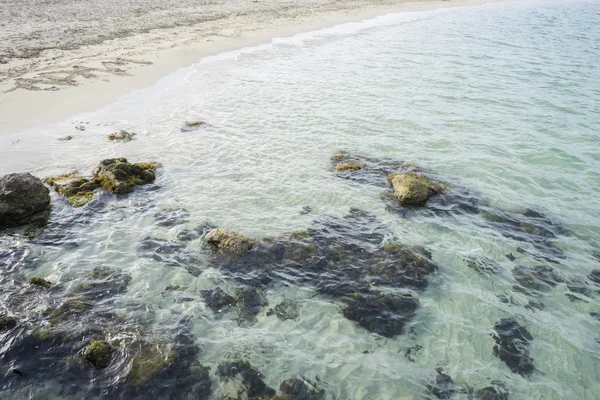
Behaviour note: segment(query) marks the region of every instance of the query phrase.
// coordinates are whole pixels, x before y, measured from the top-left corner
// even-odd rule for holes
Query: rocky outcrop
[[[100,185],[92,180],[89,180],[80,175],[79,176],[76,171],[71,173],[45,179],[45,182],[54,188],[59,194],[63,195],[72,206],[77,207],[81,207],[86,204],[92,199],[94,190],[100,187]]]
[[[155,179],[156,163],[139,163],[133,164],[128,162],[126,158],[105,159],[93,170],[94,181],[112,193],[122,194],[131,192],[136,185],[142,185],[152,183]]]
[[[131,192],[136,185],[142,185],[154,182],[157,163],[129,163],[126,158],[105,159],[93,170],[93,177],[89,179],[79,175],[77,171],[70,173],[47,178],[45,182],[54,188],[59,194],[63,195],[72,206],[80,208],[92,200],[94,190],[102,188],[113,193],[121,194]]]
[[[423,206],[427,201],[431,197],[442,192],[443,188],[442,186],[433,182],[423,174],[412,172],[406,172],[408,173],[396,174],[392,174],[388,175],[388,180],[392,186],[394,197],[404,206]]]
[[[228,230],[221,228],[211,230],[205,237],[204,240],[208,244],[214,249],[226,255],[238,257],[244,257],[252,246],[252,241],[246,236],[233,231]]]
[[[47,216],[50,203],[49,191],[44,185],[41,180],[28,173],[12,173],[4,176],[0,178],[0,228],[24,225],[33,222],[43,219]]]

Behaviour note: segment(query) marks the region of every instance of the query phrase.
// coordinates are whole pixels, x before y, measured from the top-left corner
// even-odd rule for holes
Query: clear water
[[[564,282],[542,295],[543,311],[524,308],[529,298],[514,291],[510,273],[493,276],[482,275],[468,267],[464,257],[485,255],[509,271],[517,265],[532,266],[545,263],[516,250],[521,244],[483,225],[476,216],[437,217],[414,215],[408,219],[387,210],[380,197],[381,188],[336,178],[329,157],[340,149],[371,157],[388,157],[418,165],[447,184],[469,188],[499,210],[520,210],[534,206],[575,233],[555,240],[567,257],[558,265],[552,265],[566,280],[581,279],[600,264],[594,256],[600,235],[600,2],[518,2],[394,15],[274,42],[267,46],[212,57],[169,75],[150,88],[130,94],[109,107],[65,122],[0,138],[0,173],[32,171],[41,177],[72,170],[89,171],[99,160],[120,155],[136,161],[161,161],[157,191],[143,191],[116,200],[90,224],[77,229],[78,248],[43,247],[43,263],[25,275],[42,275],[55,282],[65,282],[99,265],[117,267],[132,275],[132,282],[119,304],[141,304],[152,313],[151,324],[161,326],[190,315],[203,364],[214,367],[222,358],[233,353],[243,354],[275,389],[287,376],[319,377],[329,399],[405,399],[426,397],[425,386],[439,366],[458,383],[481,389],[493,379],[503,381],[514,399],[600,399],[600,322],[589,315],[600,310],[599,295],[572,302]],[[140,238],[150,235],[174,240],[181,229],[209,222],[259,239],[308,228],[315,216],[344,216],[352,206],[371,212],[387,225],[398,241],[427,247],[440,270],[419,299],[421,303],[410,332],[391,340],[370,333],[344,318],[336,301],[318,296],[310,286],[271,284],[266,294],[272,307],[285,297],[299,301],[300,319],[284,321],[262,313],[253,327],[238,327],[232,315],[216,318],[197,295],[194,301],[178,302],[162,293],[169,283],[185,286],[190,297],[202,289],[237,286],[211,267],[198,276],[137,255]],[[534,337],[530,347],[537,371],[527,379],[511,372],[492,352],[494,322],[515,315]],[[171,228],[156,226],[155,211],[182,206],[190,212],[189,223]],[[105,135],[119,129],[135,131],[138,137],[130,143],[109,143]],[[180,132],[183,121],[201,119],[213,126],[194,132]],[[83,211],[72,210],[55,196],[54,219]],[[56,392],[47,388],[5,392],[7,398]],[[404,356],[407,347],[424,346],[413,362]],[[503,304],[497,295],[511,294],[520,305]],[[200,242],[192,242],[189,250],[200,252]],[[312,214],[299,213],[308,204]],[[56,140],[70,134],[73,141]],[[467,398],[467,393],[457,393],[454,398]],[[74,130],[82,122],[86,131]]]

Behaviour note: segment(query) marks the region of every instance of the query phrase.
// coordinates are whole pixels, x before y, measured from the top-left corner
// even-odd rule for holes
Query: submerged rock
[[[532,338],[531,334],[522,326],[512,318],[507,318],[501,320],[495,324],[495,333],[493,336],[496,343],[493,349],[493,354],[505,363],[513,373],[517,373],[523,376],[530,375],[534,370],[533,360],[529,354],[528,346]]]
[[[592,270],[588,276],[588,279],[594,283],[598,285],[600,285],[600,269],[594,269],[596,270]]]
[[[534,293],[531,291],[541,291],[546,290],[555,286],[562,281],[551,267],[543,266],[537,266],[532,268],[528,268],[521,266],[517,266],[513,271],[513,276],[520,286],[521,290],[529,294]]]
[[[135,132],[129,132],[125,130],[120,130],[120,131],[113,133],[112,133],[108,135],[108,139],[112,141],[117,141],[128,142],[132,140],[136,134]]]
[[[38,221],[47,218],[50,204],[50,198],[49,191],[40,179],[35,177],[28,173],[14,173],[0,177],[0,229],[7,227],[19,226]]]
[[[290,319],[297,319],[299,316],[299,312],[298,312],[296,303],[290,299],[284,299],[281,303],[277,304],[273,309],[269,310],[268,315],[275,314],[280,320],[284,321]]]
[[[160,211],[154,214],[154,217],[157,222],[157,225],[162,226],[169,227],[186,223],[188,220],[190,214],[189,211],[183,208],[179,208],[175,209],[169,209]]]
[[[207,305],[212,311],[216,313],[220,312],[227,307],[232,306],[236,304],[236,299],[225,292],[220,288],[218,288],[211,290],[202,290],[201,294],[204,300]]]
[[[107,342],[103,340],[92,340],[90,344],[86,349],[84,353],[84,359],[91,364],[97,369],[102,369],[107,367],[110,363],[112,355],[114,348]]]
[[[281,383],[279,389],[280,393],[275,398],[275,400],[325,400],[325,391],[322,389],[319,390],[314,384],[303,379],[294,378],[285,380]]]
[[[419,304],[418,300],[410,295],[395,295],[378,293],[370,294],[365,294],[357,293],[353,296],[345,300],[347,304],[343,311],[343,315],[350,320],[355,321],[360,325],[370,331],[391,338],[401,334],[407,322],[414,316]]]
[[[17,324],[17,319],[14,317],[2,314],[0,314],[0,333],[7,330],[13,329]]]
[[[214,249],[225,255],[237,257],[242,257],[247,254],[253,244],[251,240],[242,234],[221,228],[211,230],[205,237],[204,241]]]
[[[132,360],[132,364],[126,379],[129,385],[134,388],[138,388],[147,384],[157,375],[167,368],[175,359],[176,354],[172,348],[165,343],[141,343],[139,350]]]
[[[433,395],[439,399],[450,399],[455,392],[456,388],[454,382],[450,376],[444,373],[442,368],[437,368],[437,374],[435,380],[427,385],[428,391]]]
[[[131,192],[136,185],[142,185],[151,183],[155,181],[155,172],[157,167],[157,163],[139,163],[133,164],[128,162],[126,158],[105,159],[93,170],[94,181],[99,184],[107,190],[114,193],[123,194]]]
[[[397,174],[391,174],[387,177],[392,187],[394,196],[402,206],[422,206],[433,196],[442,192],[443,188],[441,185],[433,182],[423,174],[412,172]]]
[[[356,171],[362,169],[362,167],[359,163],[353,162],[347,162],[345,163],[341,163],[336,165],[336,170],[339,171],[351,170]]]
[[[495,386],[490,386],[479,390],[475,392],[474,399],[477,400],[509,400],[509,393],[502,388]]]
[[[196,120],[198,121],[188,121],[184,123],[181,129],[182,132],[189,132],[201,129],[202,128],[210,127],[211,125],[204,121]]]
[[[263,293],[254,288],[245,288],[238,291],[235,296],[235,300],[237,304],[238,323],[245,323],[252,324],[256,322],[256,316],[259,314],[263,307],[269,305]]]
[[[338,177],[354,181],[359,183],[375,185],[383,187],[387,185],[387,174],[414,171],[414,167],[399,161],[388,159],[377,159],[356,155],[346,152],[339,152],[331,157],[331,161],[336,171]]]
[[[271,399],[276,395],[276,391],[265,384],[263,380],[263,375],[247,361],[231,361],[220,363],[217,367],[216,373],[222,381],[221,390],[217,395],[217,399],[226,400],[239,400],[243,399],[256,400]]]
[[[555,263],[564,258],[564,254],[562,250],[555,245],[552,241],[560,235],[566,235],[570,234],[569,230],[561,225],[555,223],[547,216],[541,212],[533,209],[527,209],[523,212],[509,212],[486,208],[481,214],[486,221],[487,226],[508,238],[520,242],[528,244],[533,248],[534,252],[532,252],[523,247],[519,247],[518,251],[523,252],[529,252],[538,258]]]

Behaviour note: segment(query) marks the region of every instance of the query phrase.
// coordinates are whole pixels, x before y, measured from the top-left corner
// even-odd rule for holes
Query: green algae
[[[153,378],[164,370],[172,363],[176,356],[176,352],[167,347],[165,343],[158,343],[150,344],[144,343],[140,350],[133,359],[130,370],[126,378],[128,383],[134,388],[138,388],[143,386],[150,382]]]

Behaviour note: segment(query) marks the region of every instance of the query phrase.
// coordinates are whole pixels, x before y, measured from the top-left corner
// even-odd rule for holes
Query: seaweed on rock
[[[265,294],[255,288],[244,288],[236,292],[235,299],[237,306],[238,324],[254,324],[256,321],[256,317],[264,307],[268,305]]]
[[[494,325],[495,333],[493,337],[496,343],[493,349],[493,354],[506,364],[512,372],[525,376],[530,375],[534,370],[533,360],[529,354],[528,346],[532,338],[531,334],[513,318],[507,318],[499,321]]]
[[[213,312],[217,313],[228,307],[232,306],[236,304],[236,299],[225,292],[221,288],[217,287],[216,289],[208,290],[202,290],[201,294],[204,300],[207,305]]]

